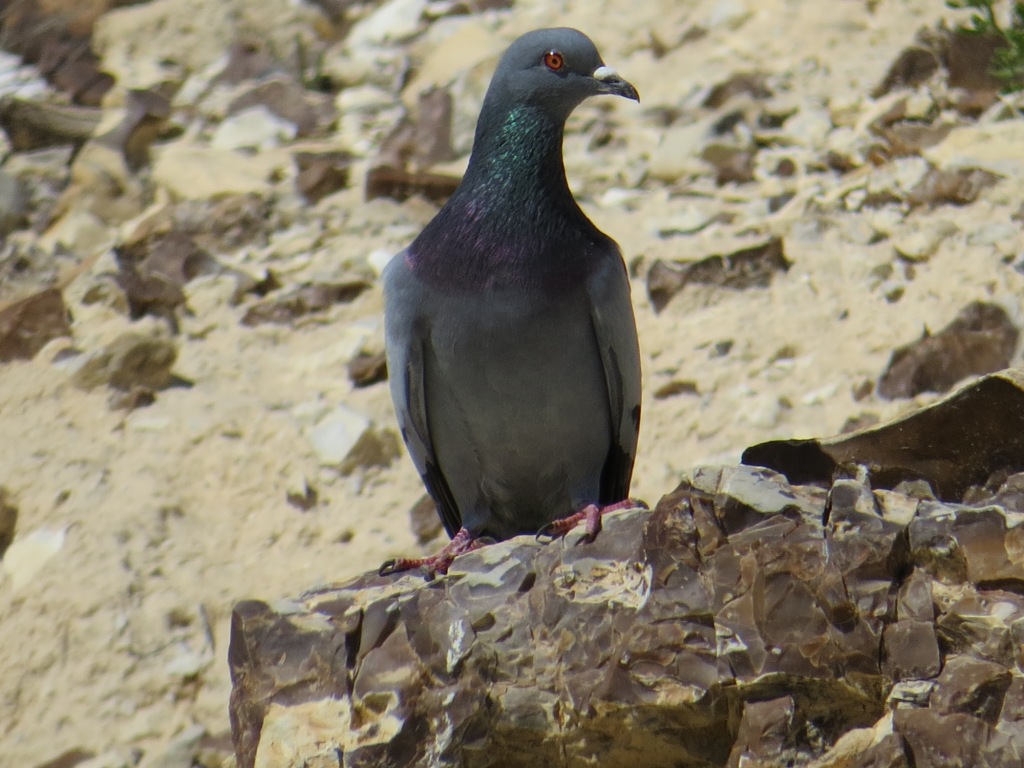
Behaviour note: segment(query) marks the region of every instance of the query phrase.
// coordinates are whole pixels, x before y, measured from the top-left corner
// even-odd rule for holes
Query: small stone
[[[351,474],[361,469],[368,469],[374,467],[385,467],[401,455],[401,442],[397,434],[391,429],[374,427],[366,432],[338,468],[342,475]]]
[[[228,117],[217,127],[210,141],[210,147],[226,150],[248,149],[259,150],[271,149],[295,138],[296,128],[294,124],[277,116],[262,104],[241,111]]]
[[[886,202],[894,202],[907,196],[930,170],[929,164],[920,157],[901,157],[881,167],[874,169],[869,179],[865,190],[867,198],[875,201]]]
[[[350,474],[361,467],[384,466],[399,455],[398,440],[390,430],[377,429],[368,417],[346,406],[340,405],[319,419],[313,427],[307,430],[307,435],[321,463],[326,466],[336,466],[342,474]]]
[[[936,682],[936,688],[930,700],[931,707],[945,714],[960,712],[973,715],[993,724],[998,719],[1003,706],[1003,701],[1012,680],[1010,671],[1002,666],[986,660],[957,655],[947,657],[944,667]]]
[[[894,235],[892,239],[893,246],[900,257],[913,262],[924,262],[934,255],[944,240],[958,232],[957,226],[951,222],[944,220],[915,222],[907,229]]]
[[[826,144],[826,138],[833,127],[831,117],[825,109],[812,107],[807,104],[786,121],[782,129],[783,135],[789,140],[785,143],[810,148],[818,148]]]
[[[154,149],[155,158],[152,171],[152,180],[178,198],[194,200],[239,195],[268,193],[271,188],[270,179],[278,174],[285,175],[291,163],[291,157],[285,153],[265,152],[248,156],[241,153],[190,143],[182,140]]]
[[[897,208],[890,206],[879,208],[865,212],[865,219],[877,237],[888,238],[899,231],[905,220],[905,214]]]
[[[421,30],[423,23],[423,14],[427,6],[427,0],[390,0],[372,13],[356,23],[348,34],[346,43],[354,47],[359,45],[401,42],[410,38]]]
[[[685,177],[702,175],[708,171],[706,165],[698,159],[701,152],[701,147],[709,126],[703,123],[695,123],[679,127],[673,126],[665,131],[659,144],[652,152],[648,161],[648,169],[651,177],[667,183],[671,183]]]
[[[41,528],[23,537],[17,537],[7,549],[2,560],[2,570],[11,579],[12,588],[16,591],[30,583],[36,575],[40,573],[48,561],[63,548],[66,538],[66,528],[55,529]]]
[[[167,387],[172,377],[171,370],[177,358],[177,347],[171,339],[160,336],[149,336],[133,332],[128,332],[121,335],[101,350],[83,355],[73,368],[72,381],[82,389],[89,390],[108,384],[116,389],[128,391],[137,386],[157,391]]]
[[[940,672],[941,664],[934,623],[930,622],[910,620],[900,620],[886,627],[883,634],[886,671],[896,679],[913,679],[932,678]]]
[[[682,394],[699,395],[699,389],[695,382],[687,380],[677,380],[673,379],[660,386],[654,391],[654,399],[665,399],[677,396]]]
[[[942,715],[929,708],[897,709],[893,714],[896,731],[903,737],[909,748],[908,763],[914,766],[980,766],[988,764],[979,759],[982,745],[986,742],[988,727],[986,723],[971,716],[962,714]]]
[[[346,458],[363,435],[371,429],[372,423],[370,419],[362,414],[344,406],[339,406],[320,419],[307,433],[313,448],[321,462],[326,465],[338,464]]]
[[[355,388],[366,387],[387,380],[387,364],[385,352],[377,352],[373,353],[362,351],[348,362],[347,368],[350,380]]]
[[[932,579],[924,570],[916,569],[911,575],[900,587],[897,604],[897,615],[900,620],[909,620],[933,622],[935,618],[935,612],[932,593]]]
[[[737,734],[736,740],[730,755],[729,766],[740,766],[777,763],[785,763],[783,756],[786,746],[787,736],[793,731],[795,723],[799,721],[793,697],[786,696],[767,701],[750,701],[745,703]]]
[[[928,680],[905,680],[894,683],[886,702],[892,709],[909,706],[914,707],[923,707],[928,705],[930,696],[936,685],[934,681]]]
[[[688,205],[682,211],[668,219],[661,222],[657,228],[658,237],[669,237],[677,235],[693,234],[707,227],[714,219],[714,213],[707,209],[694,205]]]
[[[191,311],[191,315],[202,321],[207,320],[235,303],[239,292],[239,280],[236,275],[228,274],[201,275],[191,280],[182,287],[187,306]]]

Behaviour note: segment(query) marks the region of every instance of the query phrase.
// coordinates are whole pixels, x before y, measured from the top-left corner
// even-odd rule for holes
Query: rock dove
[[[391,260],[383,272],[386,344],[391,393],[403,438],[452,541],[434,558],[390,560],[381,567],[382,574],[422,567],[429,575],[446,572],[454,557],[490,541],[525,533],[559,537],[585,520],[587,541],[598,535],[602,513],[639,504],[628,497],[640,421],[641,377],[637,336],[627,272],[618,246],[586,217],[568,189],[562,157],[563,126],[573,109],[589,96],[611,94],[639,101],[637,90],[603,62],[592,40],[576,29],[556,28],[532,31],[517,39],[502,57],[485,96],[466,173],[455,193],[413,242]]]

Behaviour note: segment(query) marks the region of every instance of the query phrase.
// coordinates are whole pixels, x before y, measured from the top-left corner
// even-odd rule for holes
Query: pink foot
[[[602,528],[602,516],[608,513],[625,509],[641,508],[648,509],[646,503],[641,500],[629,498],[606,506],[599,506],[595,504],[589,504],[575,514],[553,521],[541,528],[537,535],[538,540],[550,541],[563,537],[577,526],[581,521],[585,523],[585,535],[576,543],[592,543],[600,532]]]
[[[379,570],[380,576],[386,576],[406,571],[418,569],[422,571],[428,580],[433,580],[434,576],[446,574],[450,566],[456,557],[489,544],[492,540],[485,538],[477,538],[465,528],[461,528],[443,550],[436,555],[424,558],[405,558],[389,560],[382,564]]]

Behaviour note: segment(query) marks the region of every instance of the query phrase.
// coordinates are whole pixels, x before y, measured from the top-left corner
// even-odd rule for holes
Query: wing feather
[[[635,320],[631,301],[628,275],[617,247],[613,245],[615,258],[604,262],[588,281],[587,287],[591,306],[591,319],[601,358],[607,388],[612,428],[611,446],[601,476],[601,504],[612,504],[628,497],[638,439],[641,409],[641,378],[640,357]]]
[[[429,334],[417,311],[419,304],[415,299],[416,286],[405,262],[403,251],[390,263],[384,272],[386,345],[391,392],[402,437],[431,498],[435,501],[439,515],[450,538],[462,527],[462,518],[448,482],[441,470],[429,428],[428,409],[428,355]]]

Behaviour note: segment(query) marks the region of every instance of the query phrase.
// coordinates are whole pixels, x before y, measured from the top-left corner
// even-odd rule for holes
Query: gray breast
[[[601,471],[609,451],[612,431],[604,377],[584,290],[562,294],[558,299],[523,296],[464,294],[435,298],[439,303],[424,314],[432,318],[426,375],[429,423],[440,467],[450,484],[468,529],[501,537],[531,531],[599,497]]]

